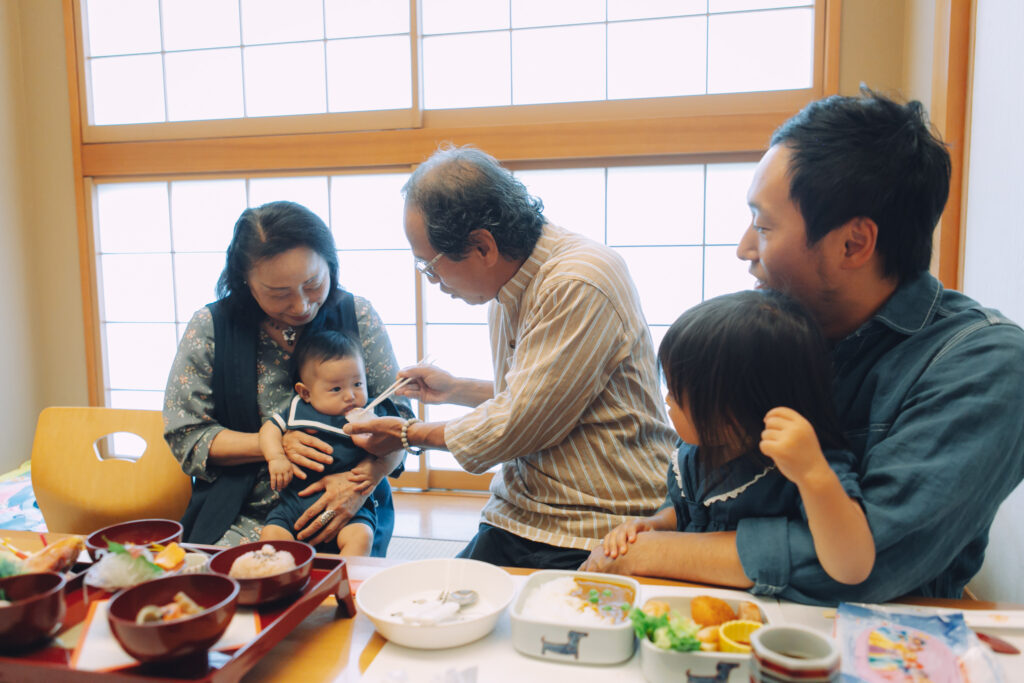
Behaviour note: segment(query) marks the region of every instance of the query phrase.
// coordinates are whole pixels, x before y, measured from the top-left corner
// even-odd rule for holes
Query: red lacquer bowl
[[[223,550],[214,556],[209,563],[209,570],[217,574],[228,576],[235,560],[246,552],[257,551],[265,545],[271,545],[277,550],[283,550],[292,554],[296,565],[294,569],[277,574],[259,578],[236,578],[240,586],[239,604],[246,605],[269,603],[289,596],[301,590],[308,580],[315,551],[311,545],[298,541],[269,541],[250,543]]]
[[[126,522],[106,527],[96,531],[89,535],[86,540],[86,548],[93,560],[98,560],[98,551],[107,549],[108,541],[124,544],[147,545],[156,543],[166,545],[172,542],[181,542],[183,531],[182,525],[177,521],[165,519],[144,519]]]
[[[0,608],[0,651],[15,651],[27,649],[49,638],[60,628],[65,612],[64,590],[65,580],[64,575],[48,572],[15,575],[0,579],[0,588],[12,604]]]
[[[194,574],[159,578],[122,591],[114,596],[109,603],[108,620],[112,633],[125,651],[140,662],[163,662],[205,652],[221,638],[233,618],[238,603],[239,585],[227,577],[209,574]],[[140,609],[147,605],[163,605],[169,603],[179,591],[183,592],[204,609],[199,614],[172,621],[137,624],[135,620]]]

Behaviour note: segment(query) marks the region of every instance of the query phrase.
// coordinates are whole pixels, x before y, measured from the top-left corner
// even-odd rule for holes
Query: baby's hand
[[[629,544],[634,543],[639,533],[654,530],[654,527],[647,518],[638,517],[630,520],[620,525],[607,534],[603,540],[602,545],[605,555],[613,559],[627,553]]]
[[[270,476],[271,487],[276,491],[280,491],[287,487],[293,476],[293,466],[291,462],[285,458],[274,458],[268,462],[268,468]]]
[[[828,467],[815,432],[811,424],[802,416],[794,410],[784,407],[775,407],[765,415],[765,428],[761,436],[760,448],[763,453],[774,461],[780,472],[788,479],[799,485],[809,476],[822,467]]]

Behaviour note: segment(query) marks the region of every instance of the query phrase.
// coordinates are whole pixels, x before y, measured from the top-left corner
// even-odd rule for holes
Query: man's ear
[[[861,268],[877,256],[876,246],[877,248],[878,227],[874,220],[867,217],[857,217],[852,219],[840,228],[843,234],[843,247],[842,266],[849,269]]]
[[[308,403],[310,399],[310,391],[308,387],[300,381],[295,384],[295,390],[302,400]]]
[[[499,260],[500,254],[495,240],[491,232],[485,229],[479,228],[470,232],[468,236],[468,241],[470,245],[470,250],[478,253],[481,257],[485,266],[492,266]]]

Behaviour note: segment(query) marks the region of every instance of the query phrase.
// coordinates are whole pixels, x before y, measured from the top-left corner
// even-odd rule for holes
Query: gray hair
[[[493,157],[478,149],[468,146],[459,147],[448,145],[440,148],[415,170],[402,189],[407,205],[418,209],[423,217],[430,243],[433,247],[453,260],[461,260],[473,246],[469,236],[474,229],[486,229],[494,238],[500,254],[509,259],[525,259],[533,250],[546,220],[543,214],[543,201],[529,194],[525,186]]]

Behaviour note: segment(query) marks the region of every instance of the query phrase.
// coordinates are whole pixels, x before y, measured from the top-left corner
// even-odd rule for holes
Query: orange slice
[[[759,622],[747,620],[734,620],[722,624],[719,629],[719,648],[721,652],[750,653],[750,634],[762,626]]]

